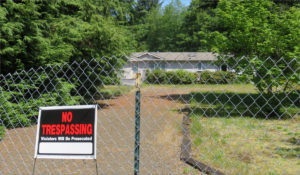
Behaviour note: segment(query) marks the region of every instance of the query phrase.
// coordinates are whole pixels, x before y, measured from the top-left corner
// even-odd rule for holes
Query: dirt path
[[[176,111],[181,108],[182,104],[160,97],[171,94],[182,93],[187,93],[187,91],[165,88],[154,88],[148,87],[142,89],[141,108],[141,136],[140,159],[140,174],[183,174],[184,168],[189,167],[179,160],[180,150],[180,146],[182,139],[180,127],[183,115]],[[135,93],[131,92],[128,94],[112,100],[100,101],[105,106],[98,111],[97,157],[98,169],[99,174],[133,174],[134,142],[134,123]],[[0,174],[31,174],[33,165],[33,159],[35,139],[36,127],[30,127],[28,128],[21,128],[7,131],[5,138],[0,143]],[[36,174],[95,174],[95,162],[92,160],[46,160],[38,159],[36,166]]]

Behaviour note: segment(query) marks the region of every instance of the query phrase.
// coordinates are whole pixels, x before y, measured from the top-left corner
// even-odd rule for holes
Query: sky
[[[191,0],[181,0],[181,1],[184,6],[188,6],[190,4]],[[170,3],[172,0],[164,0],[164,2],[162,6],[164,6]]]

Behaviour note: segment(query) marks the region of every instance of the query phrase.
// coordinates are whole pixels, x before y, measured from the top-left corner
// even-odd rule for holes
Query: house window
[[[161,62],[161,65],[160,66],[162,70],[165,70],[166,67],[166,63],[165,62]]]
[[[152,70],[159,70],[157,69],[165,70],[165,66],[166,66],[164,62],[150,62],[149,64],[149,68]]]
[[[149,67],[152,71],[154,68],[154,62],[150,62],[149,65]]]
[[[160,63],[159,62],[155,62],[154,64],[154,68],[155,70],[160,69]]]
[[[198,70],[202,70],[203,68],[203,66],[201,62],[199,62],[198,65]]]

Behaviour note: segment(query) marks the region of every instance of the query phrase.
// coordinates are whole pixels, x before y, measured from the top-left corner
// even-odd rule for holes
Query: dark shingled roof
[[[212,61],[217,60],[217,57],[218,55],[211,52],[133,52],[130,57],[130,61],[144,61],[148,60],[148,61],[152,60],[152,61],[156,60],[175,61]]]

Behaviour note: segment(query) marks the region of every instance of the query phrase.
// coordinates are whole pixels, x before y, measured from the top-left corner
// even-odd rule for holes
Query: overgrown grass
[[[107,86],[99,87],[99,94],[100,92],[99,98],[103,99],[107,99],[114,98],[121,95],[125,94],[131,91],[134,87],[132,86],[115,85],[114,85],[105,85]]]
[[[0,141],[4,138],[5,132],[5,127],[4,126],[0,126]]]
[[[205,162],[229,174],[297,174],[297,168],[300,164],[299,158],[300,154],[300,147],[293,140],[300,140],[299,121],[300,123],[299,116],[293,120],[265,120],[252,118],[226,118],[214,117],[208,118],[194,115],[190,118],[192,119],[191,132],[192,142],[193,140],[192,152],[197,159]]]
[[[223,171],[227,174],[295,174],[299,173],[300,159],[300,125],[299,106],[293,101],[284,100],[289,98],[283,98],[282,106],[286,108],[284,112],[287,117],[275,119],[267,119],[267,117],[257,117],[258,111],[261,106],[254,106],[253,100],[258,94],[254,88],[250,88],[251,85],[223,85],[220,89],[218,85],[210,86],[202,88],[193,93],[189,93],[189,101],[191,105],[191,124],[192,152],[195,158]]]

